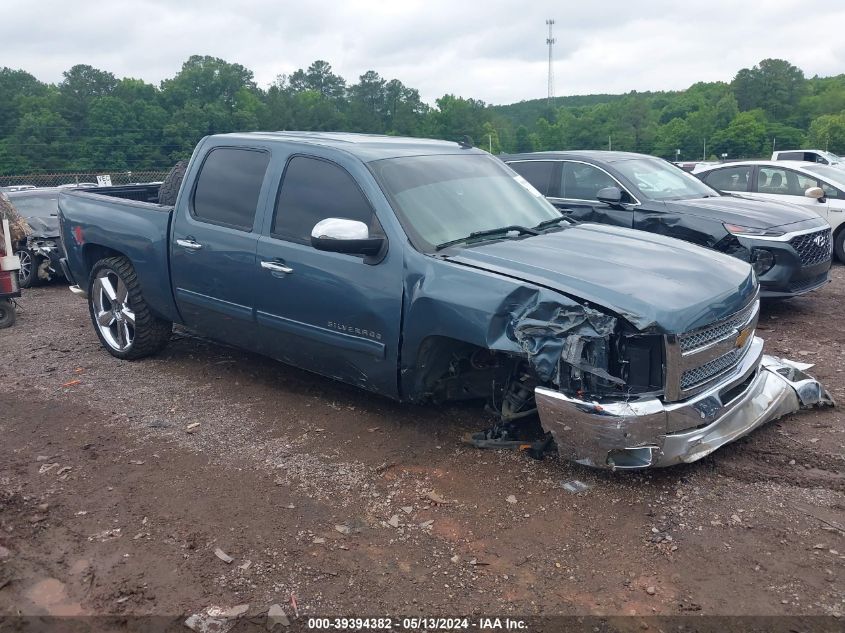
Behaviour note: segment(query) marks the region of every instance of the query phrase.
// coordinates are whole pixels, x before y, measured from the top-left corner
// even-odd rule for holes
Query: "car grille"
[[[752,313],[757,309],[757,302],[752,302],[749,306],[735,315],[717,323],[712,325],[703,327],[681,335],[679,339],[681,351],[685,353],[705,346],[725,338],[748,322]]]
[[[693,369],[689,370],[683,372],[680,383],[682,391],[686,391],[706,382],[712,378],[721,374],[739,361],[745,352],[745,347],[741,348],[736,348],[724,355]]]
[[[753,342],[759,310],[759,301],[755,299],[740,311],[722,320],[704,327],[679,335],[667,338],[666,359],[667,363],[665,396],[668,401],[680,400],[704,391],[709,385],[718,380],[741,362]]]
[[[832,250],[831,230],[827,228],[815,232],[799,235],[790,239],[788,243],[795,249],[799,256],[803,267],[813,266],[831,258]]]

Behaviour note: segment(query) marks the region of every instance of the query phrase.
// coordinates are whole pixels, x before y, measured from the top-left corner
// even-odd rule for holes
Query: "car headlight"
[[[778,237],[784,235],[783,231],[780,231],[772,229],[763,229],[727,223],[722,224],[726,230],[733,235],[739,236],[756,237]]]
[[[752,250],[751,257],[751,262],[754,270],[757,276],[760,277],[770,270],[775,264],[775,259],[773,253],[769,250],[756,248]]]

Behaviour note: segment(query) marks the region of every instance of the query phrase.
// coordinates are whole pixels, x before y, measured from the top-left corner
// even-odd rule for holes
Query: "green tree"
[[[808,144],[815,148],[827,150],[837,154],[845,154],[845,110],[842,114],[834,115],[822,115],[813,120],[810,125],[807,137]]]
[[[775,118],[784,118],[791,115],[807,89],[803,71],[783,59],[764,59],[752,68],[739,70],[732,83],[732,88],[741,110],[745,111],[760,108]]]
[[[735,159],[760,157],[766,153],[767,139],[765,123],[761,111],[756,112],[742,112],[732,121],[728,127],[715,133],[712,139],[713,151],[718,155],[725,153],[730,158]]]
[[[523,152],[531,152],[535,151],[535,142],[531,135],[526,127],[521,125],[516,129],[516,152],[522,153]]]

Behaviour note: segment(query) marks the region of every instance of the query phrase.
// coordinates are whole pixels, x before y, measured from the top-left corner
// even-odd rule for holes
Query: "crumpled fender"
[[[424,363],[418,362],[423,342],[431,336],[453,339],[486,349],[527,358],[541,381],[556,382],[560,360],[568,353],[572,363],[580,360],[576,345],[567,347],[566,332],[585,339],[605,337],[612,333],[620,321],[618,317],[585,306],[558,292],[483,270],[472,270],[430,257],[420,257],[421,271],[417,275],[407,274],[404,294],[403,317],[404,322],[400,372],[400,389],[403,399],[415,400],[424,395],[419,378],[425,371]],[[587,372],[595,368],[583,367]]]

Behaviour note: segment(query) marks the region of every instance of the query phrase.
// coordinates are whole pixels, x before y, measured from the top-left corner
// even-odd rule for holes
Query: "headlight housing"
[[[733,235],[739,236],[756,237],[779,237],[785,234],[783,233],[785,232],[774,229],[764,229],[727,223],[722,224],[726,230]]]

